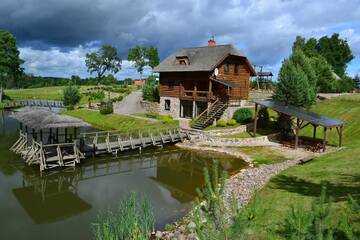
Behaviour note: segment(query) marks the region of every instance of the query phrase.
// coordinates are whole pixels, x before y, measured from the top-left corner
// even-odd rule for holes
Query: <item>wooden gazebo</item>
[[[299,144],[299,140],[300,130],[304,128],[309,125],[312,125],[314,129],[313,132],[313,139],[317,138],[316,137],[316,130],[318,126],[324,127],[324,133],[322,147],[324,152],[326,148],[327,136],[327,131],[335,127],[339,136],[339,148],[342,144],[344,122],[336,119],[330,118],[305,110],[305,109],[288,105],[282,102],[271,100],[254,100],[255,104],[255,112],[253,132],[256,137],[257,124],[258,112],[258,107],[259,105],[273,110],[279,113],[285,114],[285,115],[296,118],[295,133],[295,150]]]
[[[91,126],[87,123],[74,117],[58,114],[42,108],[28,108],[15,113],[14,113],[13,117],[19,121],[20,125],[20,130],[25,133],[32,135],[32,138],[41,142],[49,143],[72,142],[76,137],[79,132],[77,129],[81,127],[87,127]],[[64,133],[60,134],[59,132],[62,128]],[[71,133],[69,133],[69,129],[72,129]],[[45,135],[48,139],[43,139]],[[63,137],[63,139],[59,137]]]

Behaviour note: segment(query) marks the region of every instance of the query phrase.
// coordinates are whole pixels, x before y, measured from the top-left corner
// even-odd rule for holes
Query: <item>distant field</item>
[[[62,91],[63,87],[42,87],[44,88],[39,88],[21,89],[17,89],[5,90],[5,94],[11,98],[15,100],[26,99],[33,99],[54,100],[61,100],[62,96]]]

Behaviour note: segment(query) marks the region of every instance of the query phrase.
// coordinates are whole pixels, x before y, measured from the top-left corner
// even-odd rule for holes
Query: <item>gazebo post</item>
[[[255,103],[255,112],[254,116],[253,131],[253,137],[256,137],[257,124],[258,110],[258,105],[259,104]]]
[[[336,127],[337,130],[339,135],[339,147],[343,146],[342,145],[343,131],[343,125],[339,126],[341,127]]]
[[[317,138],[316,137],[316,133],[317,125],[313,125],[314,128],[313,133],[313,139]]]
[[[327,135],[327,127],[324,127],[324,132],[323,147],[323,148],[324,153],[326,151],[326,147]]]
[[[35,141],[37,140],[37,136],[35,134],[35,130],[36,129],[32,128],[32,138],[36,140]]]
[[[52,144],[53,143],[52,138],[52,128],[49,128],[49,135],[50,143]]]
[[[300,128],[300,120],[298,117],[297,120],[295,132],[295,144],[294,148],[297,149],[298,147],[299,138]]]
[[[41,128],[40,130],[40,140],[42,143],[43,139],[43,132]]]
[[[77,135],[77,129],[78,128],[74,127],[74,139],[76,139]]]

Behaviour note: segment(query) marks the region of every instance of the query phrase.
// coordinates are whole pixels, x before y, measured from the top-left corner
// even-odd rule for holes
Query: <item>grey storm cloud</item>
[[[66,52],[73,52],[75,47],[86,46],[89,42],[98,41],[111,44],[117,47],[125,59],[128,48],[138,44],[158,46],[162,58],[178,48],[204,45],[209,37],[213,35],[220,44],[231,43],[239,47],[250,59],[255,64],[270,66],[278,65],[281,60],[289,54],[292,43],[296,35],[320,37],[333,31],[351,33],[351,39],[358,43],[360,27],[360,0],[316,0],[261,0],[257,1],[245,0],[214,1],[206,0],[156,0],[152,1],[126,0],[1,0],[0,13],[0,27],[12,31],[17,38],[20,46],[44,50],[56,47]],[[359,47],[354,46],[355,54],[359,54]]]

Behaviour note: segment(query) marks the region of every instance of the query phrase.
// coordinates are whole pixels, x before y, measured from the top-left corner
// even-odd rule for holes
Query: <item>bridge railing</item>
[[[145,128],[124,130],[103,131],[86,133],[80,133],[80,137],[84,143],[89,144],[94,144],[110,142],[115,142],[119,140],[125,141],[133,139],[137,139],[149,137],[154,137],[162,135],[174,134],[178,134],[179,128],[177,127],[168,127],[160,128],[149,127]]]

